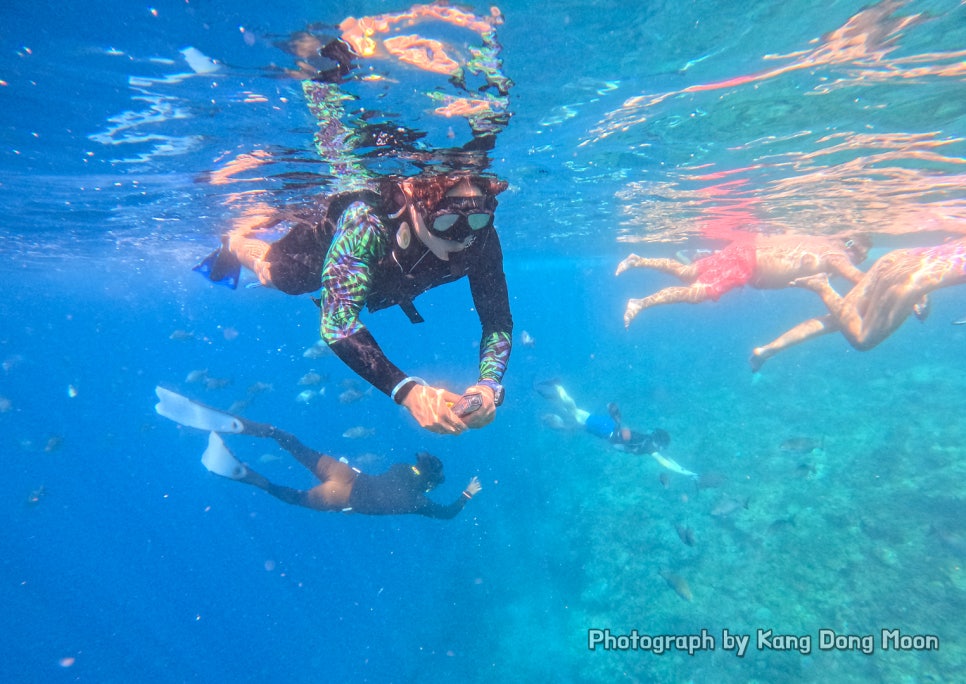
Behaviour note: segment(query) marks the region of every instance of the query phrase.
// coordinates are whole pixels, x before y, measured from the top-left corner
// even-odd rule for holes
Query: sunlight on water
[[[659,173],[631,181],[617,193],[625,214],[621,240],[680,240],[735,229],[813,233],[834,233],[857,226],[878,234],[904,234],[921,232],[962,233],[966,211],[960,191],[966,170],[964,118],[966,103],[954,94],[966,75],[965,51],[934,49],[956,41],[944,36],[926,53],[908,47],[930,43],[927,37],[937,26],[937,17],[902,2],[882,2],[854,13],[842,26],[799,45],[790,44],[786,55],[761,55],[762,69],[720,80],[690,84],[677,90],[634,95],[603,117],[581,144],[586,147],[653,141],[638,147],[641,154],[663,154],[661,141],[682,154]],[[947,9],[949,22],[962,15],[961,7]]]

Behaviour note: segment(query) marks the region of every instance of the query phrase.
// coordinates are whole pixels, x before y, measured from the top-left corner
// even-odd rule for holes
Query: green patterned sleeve
[[[372,269],[385,254],[386,247],[380,220],[364,203],[358,202],[351,205],[341,217],[323,266],[321,283],[322,287],[320,336],[329,344],[354,334],[365,328],[359,319],[359,315],[368,295],[372,276]]]

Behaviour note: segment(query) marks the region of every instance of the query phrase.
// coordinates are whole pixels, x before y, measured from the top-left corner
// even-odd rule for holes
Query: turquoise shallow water
[[[511,183],[497,212],[517,331],[504,405],[495,424],[457,439],[429,436],[379,395],[339,401],[352,374],[331,356],[305,358],[318,336],[314,304],[265,290],[215,288],[189,270],[214,244],[228,214],[222,190],[200,180],[231,156],[260,147],[291,150],[291,172],[310,164],[313,125],[292,84],[263,70],[287,57],[258,36],[284,36],[313,22],[399,10],[383,1],[335,4],[168,3],[145,9],[105,2],[55,13],[26,8],[0,10],[1,195],[8,210],[0,248],[0,444],[5,551],[0,568],[4,634],[0,671],[6,681],[454,681],[933,681],[954,681],[964,662],[963,377],[966,295],[960,287],[937,291],[927,322],[909,321],[874,351],[856,352],[836,334],[790,350],[753,376],[746,365],[751,348],[821,310],[809,292],[737,290],[712,303],[649,310],[626,332],[620,319],[625,301],[671,284],[669,276],[640,271],[613,278],[614,267],[630,250],[670,256],[683,246],[720,246],[713,238],[732,228],[828,233],[860,228],[875,237],[874,258],[897,246],[935,243],[962,228],[964,10],[958,3],[827,3],[756,4],[739,12],[725,3],[558,3],[505,5],[500,35],[515,115],[493,149],[494,170]],[[158,382],[213,405],[273,422],[373,473],[426,448],[445,460],[448,477],[437,497],[447,501],[474,474],[485,489],[455,521],[327,515],[298,510],[208,474],[199,463],[205,435],[175,428],[152,411]],[[475,372],[477,323],[463,282],[433,291],[418,300],[426,322],[414,327],[395,309],[365,318],[394,361],[422,376],[456,384]],[[554,377],[589,411],[617,402],[632,427],[667,429],[672,439],[666,455],[706,477],[701,488],[644,457],[623,454],[590,435],[549,430],[541,419],[552,407],[531,386]],[[592,629],[646,636],[708,632],[717,648],[692,654],[588,649]],[[231,448],[274,479],[302,487],[308,478],[270,444],[236,438]],[[938,637],[939,650],[884,650],[881,630]],[[819,649],[821,630],[874,639],[874,653]],[[223,64],[217,77],[192,76],[181,51],[189,45]],[[810,639],[810,653],[772,648],[755,640],[759,630]],[[725,630],[752,638],[743,658],[722,647]],[[309,403],[296,401],[309,371],[324,377]],[[789,451],[782,444],[801,437],[815,447]],[[359,440],[342,437],[353,426],[374,430]]]

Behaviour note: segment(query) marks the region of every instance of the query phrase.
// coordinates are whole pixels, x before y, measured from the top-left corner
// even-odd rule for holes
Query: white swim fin
[[[237,460],[226,446],[218,433],[213,431],[209,435],[209,442],[201,460],[207,470],[218,475],[235,480],[242,480],[248,472],[247,468],[241,462]]]
[[[665,457],[657,452],[652,452],[650,455],[661,465],[670,471],[696,479],[699,477],[697,474],[684,468],[672,459]]]
[[[244,428],[241,421],[234,416],[194,402],[188,398],[159,386],[155,390],[160,401],[156,404],[155,409],[157,413],[174,421],[184,426],[197,428],[202,430],[226,433],[242,433]]]

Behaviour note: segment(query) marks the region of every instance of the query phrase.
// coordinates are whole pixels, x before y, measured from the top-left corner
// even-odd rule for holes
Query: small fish
[[[749,501],[749,497],[742,498],[723,496],[713,507],[710,514],[716,517],[725,517],[739,510],[748,508]]]
[[[371,436],[375,433],[375,429],[362,426],[358,426],[347,429],[341,436],[348,439],[358,439]]]
[[[205,379],[204,383],[207,390],[217,390],[229,386],[233,382],[231,378],[215,378],[209,377]]]
[[[267,453],[262,455],[258,459],[260,463],[267,463],[274,462],[282,460],[282,456],[277,454]]]
[[[313,345],[304,350],[303,355],[304,358],[313,359],[317,359],[332,354],[332,352],[326,343],[321,339]]]
[[[10,411],[13,407],[12,401],[5,397],[0,396],[0,413],[5,413]]]
[[[667,570],[662,570],[660,573],[661,576],[674,591],[683,599],[687,601],[692,601],[693,595],[688,583],[684,578]]]
[[[369,391],[363,392],[353,388],[348,388],[338,395],[338,401],[343,404],[347,404],[354,403],[366,397],[369,393]]]
[[[681,541],[688,546],[694,547],[696,540],[694,530],[689,526],[679,525],[674,526]]]
[[[659,480],[661,484],[664,489],[668,489],[670,485],[670,478],[666,472],[661,472],[659,476]]]
[[[824,437],[818,439],[809,437],[795,437],[787,439],[780,444],[780,450],[784,452],[795,453],[808,453],[817,449],[824,450]]]
[[[49,437],[46,443],[44,448],[44,452],[49,453],[53,452],[59,449],[63,442],[63,437],[56,435]]]
[[[174,331],[170,334],[169,339],[177,341],[181,341],[192,340],[195,336],[194,332],[179,329]]]
[[[299,380],[297,384],[301,386],[311,386],[320,384],[323,380],[323,376],[314,371],[310,371],[302,376]]]
[[[45,487],[42,485],[37,488],[31,491],[28,495],[26,499],[26,504],[31,506],[36,505],[41,501],[46,494]]]
[[[966,317],[964,317],[959,319],[952,322],[952,325],[962,325],[966,324]]]
[[[307,404],[319,394],[316,390],[308,389],[301,392],[296,396],[295,400],[300,403]]]
[[[777,519],[772,522],[767,529],[766,533],[769,535],[779,534],[787,531],[791,528],[795,527],[795,516],[793,515],[787,518]]]
[[[239,414],[243,412],[249,405],[249,400],[237,400],[231,404],[227,410],[227,413],[234,414]]]
[[[260,381],[256,382],[248,387],[247,391],[250,395],[254,395],[259,394],[263,392],[269,391],[273,391],[274,389],[273,385],[269,383],[265,383]]]
[[[673,472],[697,479],[698,475],[695,473],[684,468],[672,459],[663,456],[657,452],[652,452],[650,455],[660,464],[667,469]]]
[[[535,339],[525,329],[520,335],[522,346],[531,348],[535,346]]]
[[[208,369],[200,369],[191,371],[187,374],[185,382],[189,383],[196,383],[204,381],[207,377]]]

